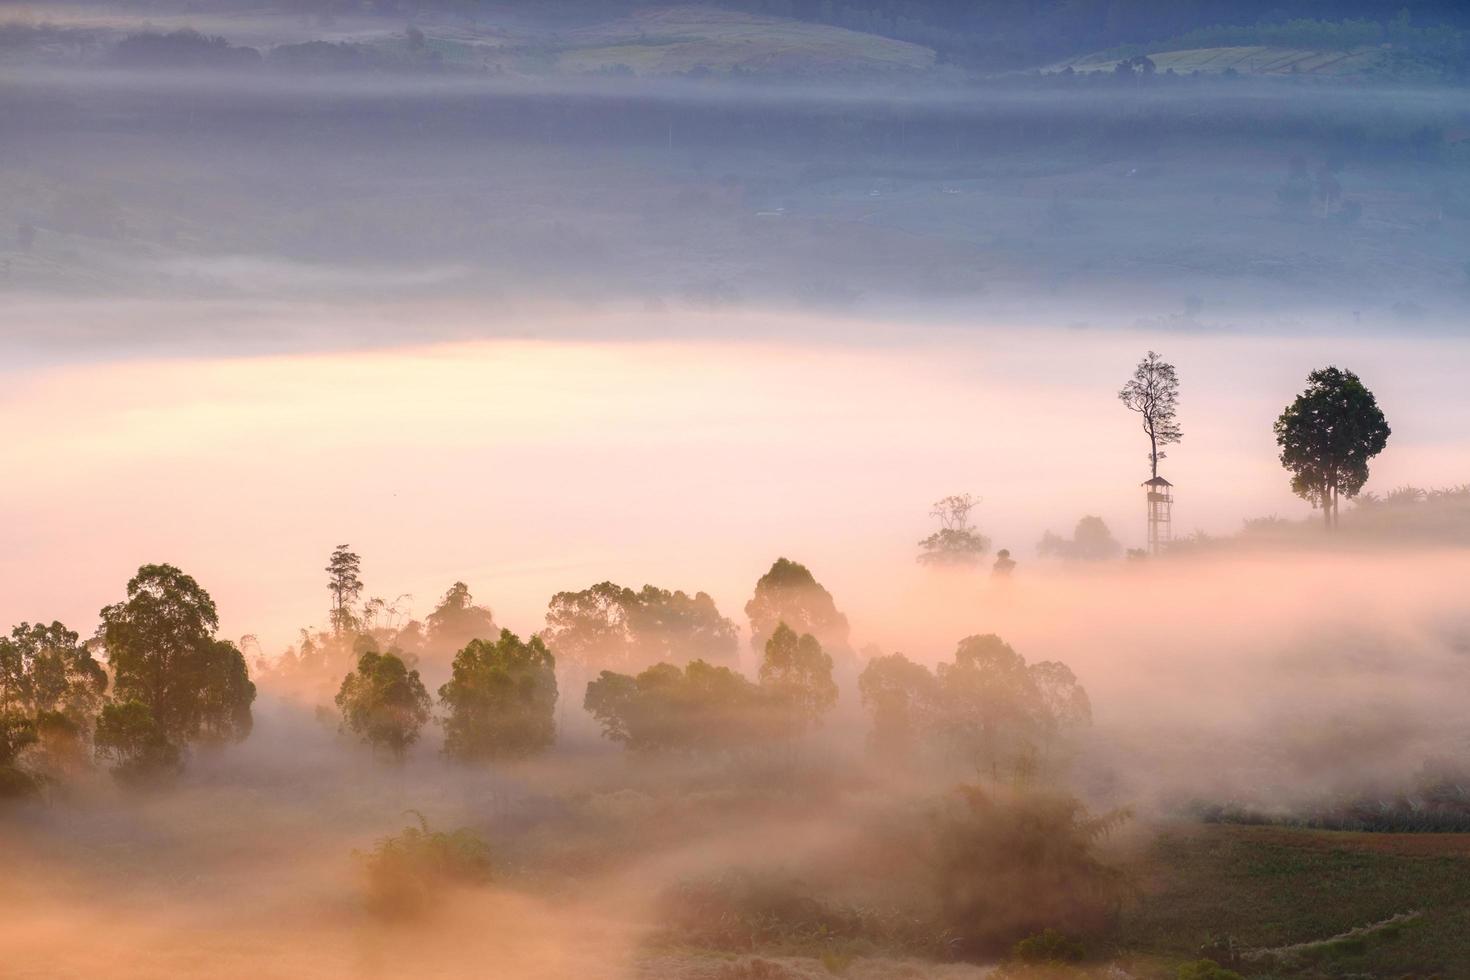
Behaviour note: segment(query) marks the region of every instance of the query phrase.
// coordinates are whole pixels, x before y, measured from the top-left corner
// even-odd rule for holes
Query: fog
[[[0,624],[65,622],[109,681],[70,735],[79,754],[60,763],[11,646],[0,655],[0,975],[26,977],[874,978],[1166,977],[1218,935],[1213,923],[1150,945],[1138,936],[1173,873],[1157,842],[1258,825],[1311,832],[1402,829],[1388,817],[1434,811],[1438,830],[1470,830],[1463,693],[1470,688],[1470,398],[1468,89],[1420,74],[1064,73],[1060,62],[994,71],[915,42],[725,5],[542,12],[507,3],[465,12],[116,3],[0,6]],[[238,654],[256,688],[239,738],[182,724],[176,763],[138,780],[101,720],[127,690],[126,583],[156,563],[183,569],[219,608],[199,648]],[[558,647],[554,597],[605,582],[702,594],[729,623],[728,703],[690,701],[649,728],[671,744],[641,748],[594,705],[588,682],[650,666],[655,646],[603,663]],[[436,625],[463,582],[513,658],[546,637],[557,688],[551,742],[473,762],[453,756],[449,689],[477,648]],[[1313,371],[1331,365],[1357,372],[1393,429],[1336,532],[1292,486],[1273,427]],[[753,612],[781,557],[802,563],[847,619],[839,630],[802,605],[835,700],[796,723]],[[1178,369],[1182,437],[1157,464],[1173,487],[1173,545],[1147,555],[1148,439],[1117,394],[1148,350]],[[422,677],[425,713],[395,753],[353,720],[348,682],[380,656]],[[870,667],[897,652],[923,668],[904,702],[915,746],[886,745]],[[974,495],[965,530],[988,540],[953,566],[917,561],[949,494]],[[999,635],[1020,666],[985,648],[1022,694],[963,688],[963,640]],[[1056,930],[1086,947],[1079,973],[1029,973],[1017,942]],[[1061,663],[1075,675],[1087,719],[1067,729],[1026,677]],[[649,613],[679,669],[702,651],[669,605]],[[1091,516],[1111,533],[1096,561],[1047,552]],[[329,594],[324,563],[345,545],[361,562],[358,592]],[[1303,929],[1240,939],[1258,953],[1334,935]],[[711,749],[697,738],[724,723],[756,735]],[[391,728],[414,714],[401,703],[372,717]],[[1421,957],[1410,966],[1451,977],[1455,964]],[[631,605],[602,625],[635,630]]]

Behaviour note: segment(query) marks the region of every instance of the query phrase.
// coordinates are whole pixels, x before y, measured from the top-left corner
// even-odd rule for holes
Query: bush
[[[490,848],[477,833],[464,827],[449,833],[431,830],[426,819],[415,811],[409,811],[419,819],[419,827],[406,827],[400,834],[381,839],[371,853],[355,853],[365,868],[368,906],[380,914],[392,917],[417,917],[431,910],[451,888],[487,883],[491,878],[492,868]]]
[[[1112,922],[1127,888],[1121,873],[1098,859],[1095,844],[1128,817],[1126,810],[1093,817],[1077,799],[1056,793],[991,793],[977,786],[962,786],[952,801],[938,813],[931,857],[934,883],[946,927],[955,935],[962,952],[989,956],[1043,930],[1058,929],[1081,936],[1098,933]]]

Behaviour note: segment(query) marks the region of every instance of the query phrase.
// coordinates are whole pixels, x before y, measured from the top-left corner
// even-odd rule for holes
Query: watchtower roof
[[[1162,477],[1154,477],[1140,485],[1154,487],[1173,487],[1171,482]]]

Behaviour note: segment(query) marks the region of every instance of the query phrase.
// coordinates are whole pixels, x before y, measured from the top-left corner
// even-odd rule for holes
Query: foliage
[[[106,708],[98,726],[98,745],[130,771],[153,760],[173,767],[187,743],[201,741],[218,744],[243,740],[252,728],[251,708],[256,692],[242,654],[232,643],[214,638],[219,621],[213,601],[192,577],[169,565],[145,565],[127,585],[127,600],[102,609],[100,634],[114,677],[114,710],[110,718]],[[107,721],[107,739],[103,738],[103,721]]]
[[[489,608],[475,604],[469,589],[465,583],[457,581],[449,588],[436,607],[425,619],[426,630],[425,643],[435,651],[458,651],[474,640],[493,640],[499,633]]]
[[[1049,661],[1028,665],[1023,657],[996,635],[970,636],[959,642],[953,663],[940,663],[934,673],[898,654],[872,659],[859,678],[859,693],[874,722],[869,744],[889,757],[901,757],[912,751],[924,736],[931,735],[948,746],[955,757],[998,777],[1003,767],[1019,772],[1031,770],[1039,762],[1057,756],[1075,734],[1092,723],[1088,696],[1071,670],[1061,662]]]
[[[646,585],[639,592],[606,580],[579,592],[561,592],[552,597],[547,614],[547,628],[541,636],[562,661],[587,667],[618,669],[636,668],[661,661],[681,663],[696,659],[714,663],[734,663],[738,644],[736,626],[719,612],[712,598],[702,591],[693,595]]]
[[[921,734],[931,726],[938,697],[935,677],[929,670],[898,653],[872,658],[859,676],[858,683],[861,702],[873,717],[868,743],[878,754],[893,758],[903,758],[912,752]]]
[[[145,31],[127,36],[113,46],[110,61],[121,66],[140,68],[250,67],[260,63],[260,54],[255,48],[232,46],[224,37],[207,36],[189,28],[166,33]]]
[[[344,543],[335,548],[325,569],[329,576],[328,587],[332,597],[332,605],[330,613],[330,624],[337,637],[356,631],[359,619],[353,611],[353,605],[360,595],[364,587],[360,577],[361,558]]]
[[[1011,955],[1013,959],[1025,963],[1071,963],[1081,961],[1085,955],[1084,947],[1076,940],[1054,929],[1048,928],[1039,933],[1021,940],[1012,948]]]
[[[1071,539],[1063,538],[1050,531],[1046,531],[1036,548],[1042,557],[1052,557],[1073,560],[1098,561],[1116,559],[1123,551],[1122,546],[1114,537],[1104,521],[1100,517],[1088,515],[1078,521]]]
[[[370,650],[360,656],[356,670],[344,678],[334,701],[342,715],[341,728],[355,734],[375,750],[383,750],[400,760],[418,737],[430,714],[430,700],[417,671],[408,669],[400,657],[391,652],[381,654]]]
[[[79,768],[85,748],[85,739],[100,708],[107,685],[106,673],[75,634],[56,621],[49,625],[21,623],[6,637],[0,637],[0,772],[0,796],[20,794],[38,786],[40,775],[50,776],[64,768]],[[21,766],[22,751],[31,757]]]
[[[1112,922],[1127,891],[1122,873],[1101,861],[1096,852],[1099,841],[1129,818],[1125,810],[1094,816],[1074,797],[1048,793],[997,794],[974,786],[961,786],[936,815],[935,845],[930,859],[943,918],[968,953],[989,954],[1009,948],[1024,937],[1053,928],[1075,936],[1096,935]]]
[[[849,655],[849,626],[846,616],[837,610],[832,595],[818,583],[807,567],[782,557],[757,582],[752,599],[747,602],[745,610],[751,626],[751,642],[753,650],[761,652],[779,624],[784,623],[799,633],[811,633],[829,652],[843,656]]]
[[[96,724],[95,743],[99,755],[112,763],[114,775],[123,783],[136,785],[165,780],[179,772],[183,763],[181,748],[170,738],[149,706],[139,700],[112,701],[103,707]]]
[[[767,642],[759,674],[760,685],[772,700],[774,712],[780,719],[782,727],[793,733],[802,731],[820,724],[821,718],[837,704],[838,689],[832,677],[833,660],[810,633],[799,635],[781,622]]]
[[[1306,389],[1285,410],[1274,425],[1282,464],[1292,475],[1292,491],[1322,510],[1328,528],[1337,525],[1338,496],[1355,497],[1369,478],[1369,460],[1384,449],[1391,431],[1373,393],[1363,385],[1356,374],[1332,366],[1310,372]]]
[[[947,496],[935,502],[930,514],[940,522],[939,530],[919,542],[921,552],[917,559],[921,564],[949,566],[976,566],[989,549],[990,541],[970,524],[969,514],[978,502],[969,494]]]
[[[554,658],[537,635],[524,642],[509,630],[502,630],[498,641],[472,640],[454,657],[452,679],[439,689],[439,698],[449,711],[444,719],[446,755],[463,761],[528,756],[548,748],[555,739],[555,707],[558,695]]]
[[[706,751],[732,749],[759,743],[769,732],[769,703],[762,689],[731,669],[696,660],[681,668],[671,664],[657,664],[634,676],[605,671],[588,685],[583,707],[602,725],[604,737],[638,751]]]
[[[48,625],[23,623],[13,628],[9,637],[0,637],[0,711],[19,711],[34,718],[38,713],[59,711],[80,724],[87,724],[99,709],[107,684],[107,674],[76,634],[57,621]]]
[[[450,888],[482,884],[492,880],[491,850],[481,837],[470,829],[462,828],[451,832],[433,831],[424,817],[417,813],[419,826],[406,828],[399,834],[381,839],[371,852],[355,854],[364,868],[369,907],[380,914],[392,917],[417,917],[428,912],[445,897]]]
[[[1179,385],[1176,371],[1173,365],[1166,362],[1155,352],[1150,350],[1136,367],[1133,376],[1118,393],[1119,400],[1130,410],[1139,414],[1143,430],[1150,440],[1149,457],[1152,477],[1158,477],[1158,462],[1167,456],[1164,448],[1181,440],[1182,432],[1177,421]]]

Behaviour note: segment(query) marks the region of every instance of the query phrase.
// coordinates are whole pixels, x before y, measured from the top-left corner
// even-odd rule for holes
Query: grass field
[[[1119,945],[1128,950],[1169,960],[1195,958],[1204,946],[1228,938],[1240,951],[1278,950],[1276,967],[1247,955],[1236,968],[1246,976],[1470,977],[1470,835],[1357,834],[1264,827],[1176,825],[1165,829],[1152,845],[1139,871],[1144,897],[1125,918]],[[1332,942],[1323,942],[1410,913],[1419,913],[1411,919]]]

